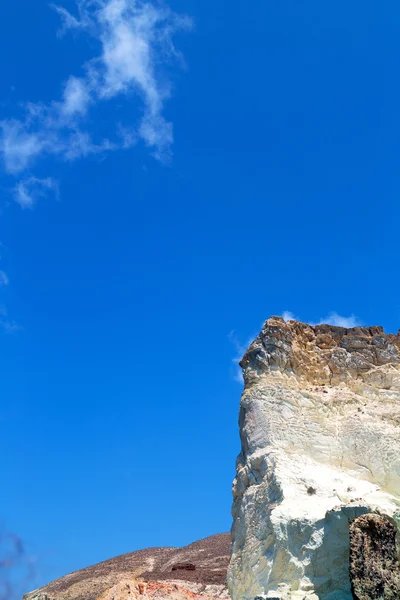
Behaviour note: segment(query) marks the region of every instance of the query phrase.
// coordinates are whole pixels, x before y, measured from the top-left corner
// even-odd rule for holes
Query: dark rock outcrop
[[[350,570],[353,595],[355,600],[400,600],[400,563],[397,552],[396,543],[397,528],[388,518],[375,514],[368,514],[355,519],[350,526]]]
[[[184,570],[185,571],[194,571],[196,570],[196,566],[192,563],[178,563],[178,564],[173,565],[171,570],[174,571]]]

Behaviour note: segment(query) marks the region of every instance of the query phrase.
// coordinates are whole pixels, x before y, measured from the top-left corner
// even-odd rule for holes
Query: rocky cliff
[[[153,548],[122,555],[65,576],[25,596],[24,600],[161,600],[167,599],[178,600],[221,600],[227,598],[226,577],[230,551],[230,538],[228,533],[209,537],[182,548]]]
[[[347,600],[400,599],[400,578],[398,556],[400,517],[400,335],[386,335],[380,327],[346,329],[326,325],[314,326],[273,317],[265,323],[259,336],[250,346],[241,362],[245,384],[240,411],[240,427],[242,450],[237,461],[237,474],[234,484],[232,551],[228,580],[233,600],[253,600],[258,597],[286,600]],[[379,538],[369,534],[368,526],[375,527],[374,519],[380,521]],[[387,559],[382,555],[383,547],[387,548]]]

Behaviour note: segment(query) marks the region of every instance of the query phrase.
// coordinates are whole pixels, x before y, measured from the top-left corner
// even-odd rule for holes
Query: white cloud
[[[292,312],[288,311],[284,311],[281,316],[286,322],[292,320],[297,320],[295,316]]]
[[[0,304],[0,327],[3,331],[7,333],[11,333],[15,332],[20,329],[20,328],[16,322],[9,318],[7,310],[5,306]],[[0,270],[0,288],[6,288],[9,284],[9,278],[7,274],[4,270]],[[2,247],[1,243],[0,247]]]
[[[316,323],[310,323],[316,325],[327,324],[340,327],[347,328],[351,328],[356,327],[361,325],[360,320],[354,315],[346,317],[339,314],[335,312],[331,312],[328,316],[321,319]]]
[[[58,198],[59,192],[58,183],[51,178],[44,178],[42,179],[30,176],[17,183],[14,190],[14,197],[16,202],[24,209],[33,207],[37,199],[45,196],[47,192],[52,191]]]
[[[90,94],[86,82],[82,79],[71,76],[67,82],[63,94],[63,100],[61,104],[60,111],[63,116],[67,118],[70,118],[77,115],[86,115],[90,101]]]
[[[0,286],[7,286],[9,283],[9,279],[6,273],[2,270],[0,270]]]
[[[9,316],[6,306],[0,303],[0,329],[4,332],[10,334],[15,332],[20,331],[21,327],[12,319]],[[4,270],[0,270],[0,288],[6,288],[9,284],[9,278],[7,274]],[[0,247],[2,247],[1,243]]]
[[[26,169],[35,158],[44,151],[45,145],[38,134],[29,131],[21,122],[14,120],[0,122],[1,133],[0,144],[0,150],[3,156],[5,169],[12,174],[18,173]]]
[[[245,383],[242,374],[242,370],[239,364],[245,353],[247,349],[254,340],[256,336],[248,339],[247,342],[243,343],[239,341],[234,330],[232,330],[228,337],[229,341],[231,342],[235,349],[235,356],[232,360],[232,362],[235,366],[233,377],[234,380],[241,384]]]
[[[0,124],[0,147],[5,169],[10,174],[17,175],[31,168],[35,161],[45,155],[52,155],[68,161],[105,151],[129,148],[140,138],[158,159],[168,158],[173,140],[173,125],[163,117],[164,104],[170,95],[170,88],[159,68],[161,64],[179,56],[173,44],[173,36],[179,30],[190,27],[190,19],[175,14],[167,8],[142,0],[76,0],[77,16],[73,15],[62,6],[53,6],[62,19],[62,33],[72,29],[85,33],[98,41],[99,53],[90,60],[82,65],[83,76],[70,75],[63,87],[60,100],[45,104],[26,104],[25,118],[3,120]],[[139,109],[133,133],[131,123],[125,126],[115,122],[115,139],[95,141],[92,134],[85,127],[85,120],[91,107],[121,97],[129,99],[135,95],[142,100],[143,108]],[[26,183],[22,182],[16,187],[16,196],[22,206],[32,205]]]
[[[21,327],[13,320],[9,318],[8,312],[6,307],[0,304],[0,326],[4,331],[6,333],[14,333],[21,330]]]
[[[313,326],[325,324],[346,328],[351,328],[356,327],[361,325],[361,321],[354,315],[349,316],[347,317],[340,315],[337,312],[333,311],[329,313],[329,315],[320,319],[316,321],[304,321]],[[290,311],[284,311],[281,316],[285,321],[295,320],[302,321]]]
[[[62,20],[62,27],[59,33],[60,36],[68,30],[76,28],[76,29],[81,27],[82,18],[77,18],[72,15],[69,11],[62,7],[58,5],[52,4],[51,6],[60,16]],[[79,12],[79,16],[82,17],[82,15],[79,2],[77,2],[77,8]]]

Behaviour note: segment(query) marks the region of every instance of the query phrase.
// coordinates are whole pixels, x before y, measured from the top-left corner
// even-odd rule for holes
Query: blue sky
[[[37,573],[28,588],[120,553],[154,545],[179,545],[230,528],[230,490],[238,448],[237,415],[241,387],[234,361],[268,316],[286,311],[307,322],[382,324],[387,332],[400,329],[398,269],[399,246],[400,8],[396,2],[257,1],[228,3],[217,0],[170,0],[168,6],[129,0],[96,0],[92,3],[61,0],[57,9],[44,0],[13,0],[0,4],[1,233],[0,294],[2,400],[0,407],[1,480],[4,487],[0,513],[4,529],[20,534]]]

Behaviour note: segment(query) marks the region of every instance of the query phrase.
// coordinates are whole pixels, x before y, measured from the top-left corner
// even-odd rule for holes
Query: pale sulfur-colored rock
[[[261,333],[246,353],[241,363],[245,383],[240,412],[242,451],[237,460],[237,476],[234,483],[232,553],[228,581],[233,600],[253,600],[257,597],[284,600],[352,600],[349,572],[349,522],[365,513],[380,513],[388,516],[400,527],[400,336],[385,335],[381,327],[347,329],[323,325],[314,327],[293,321],[287,322],[274,316],[266,322]]]

